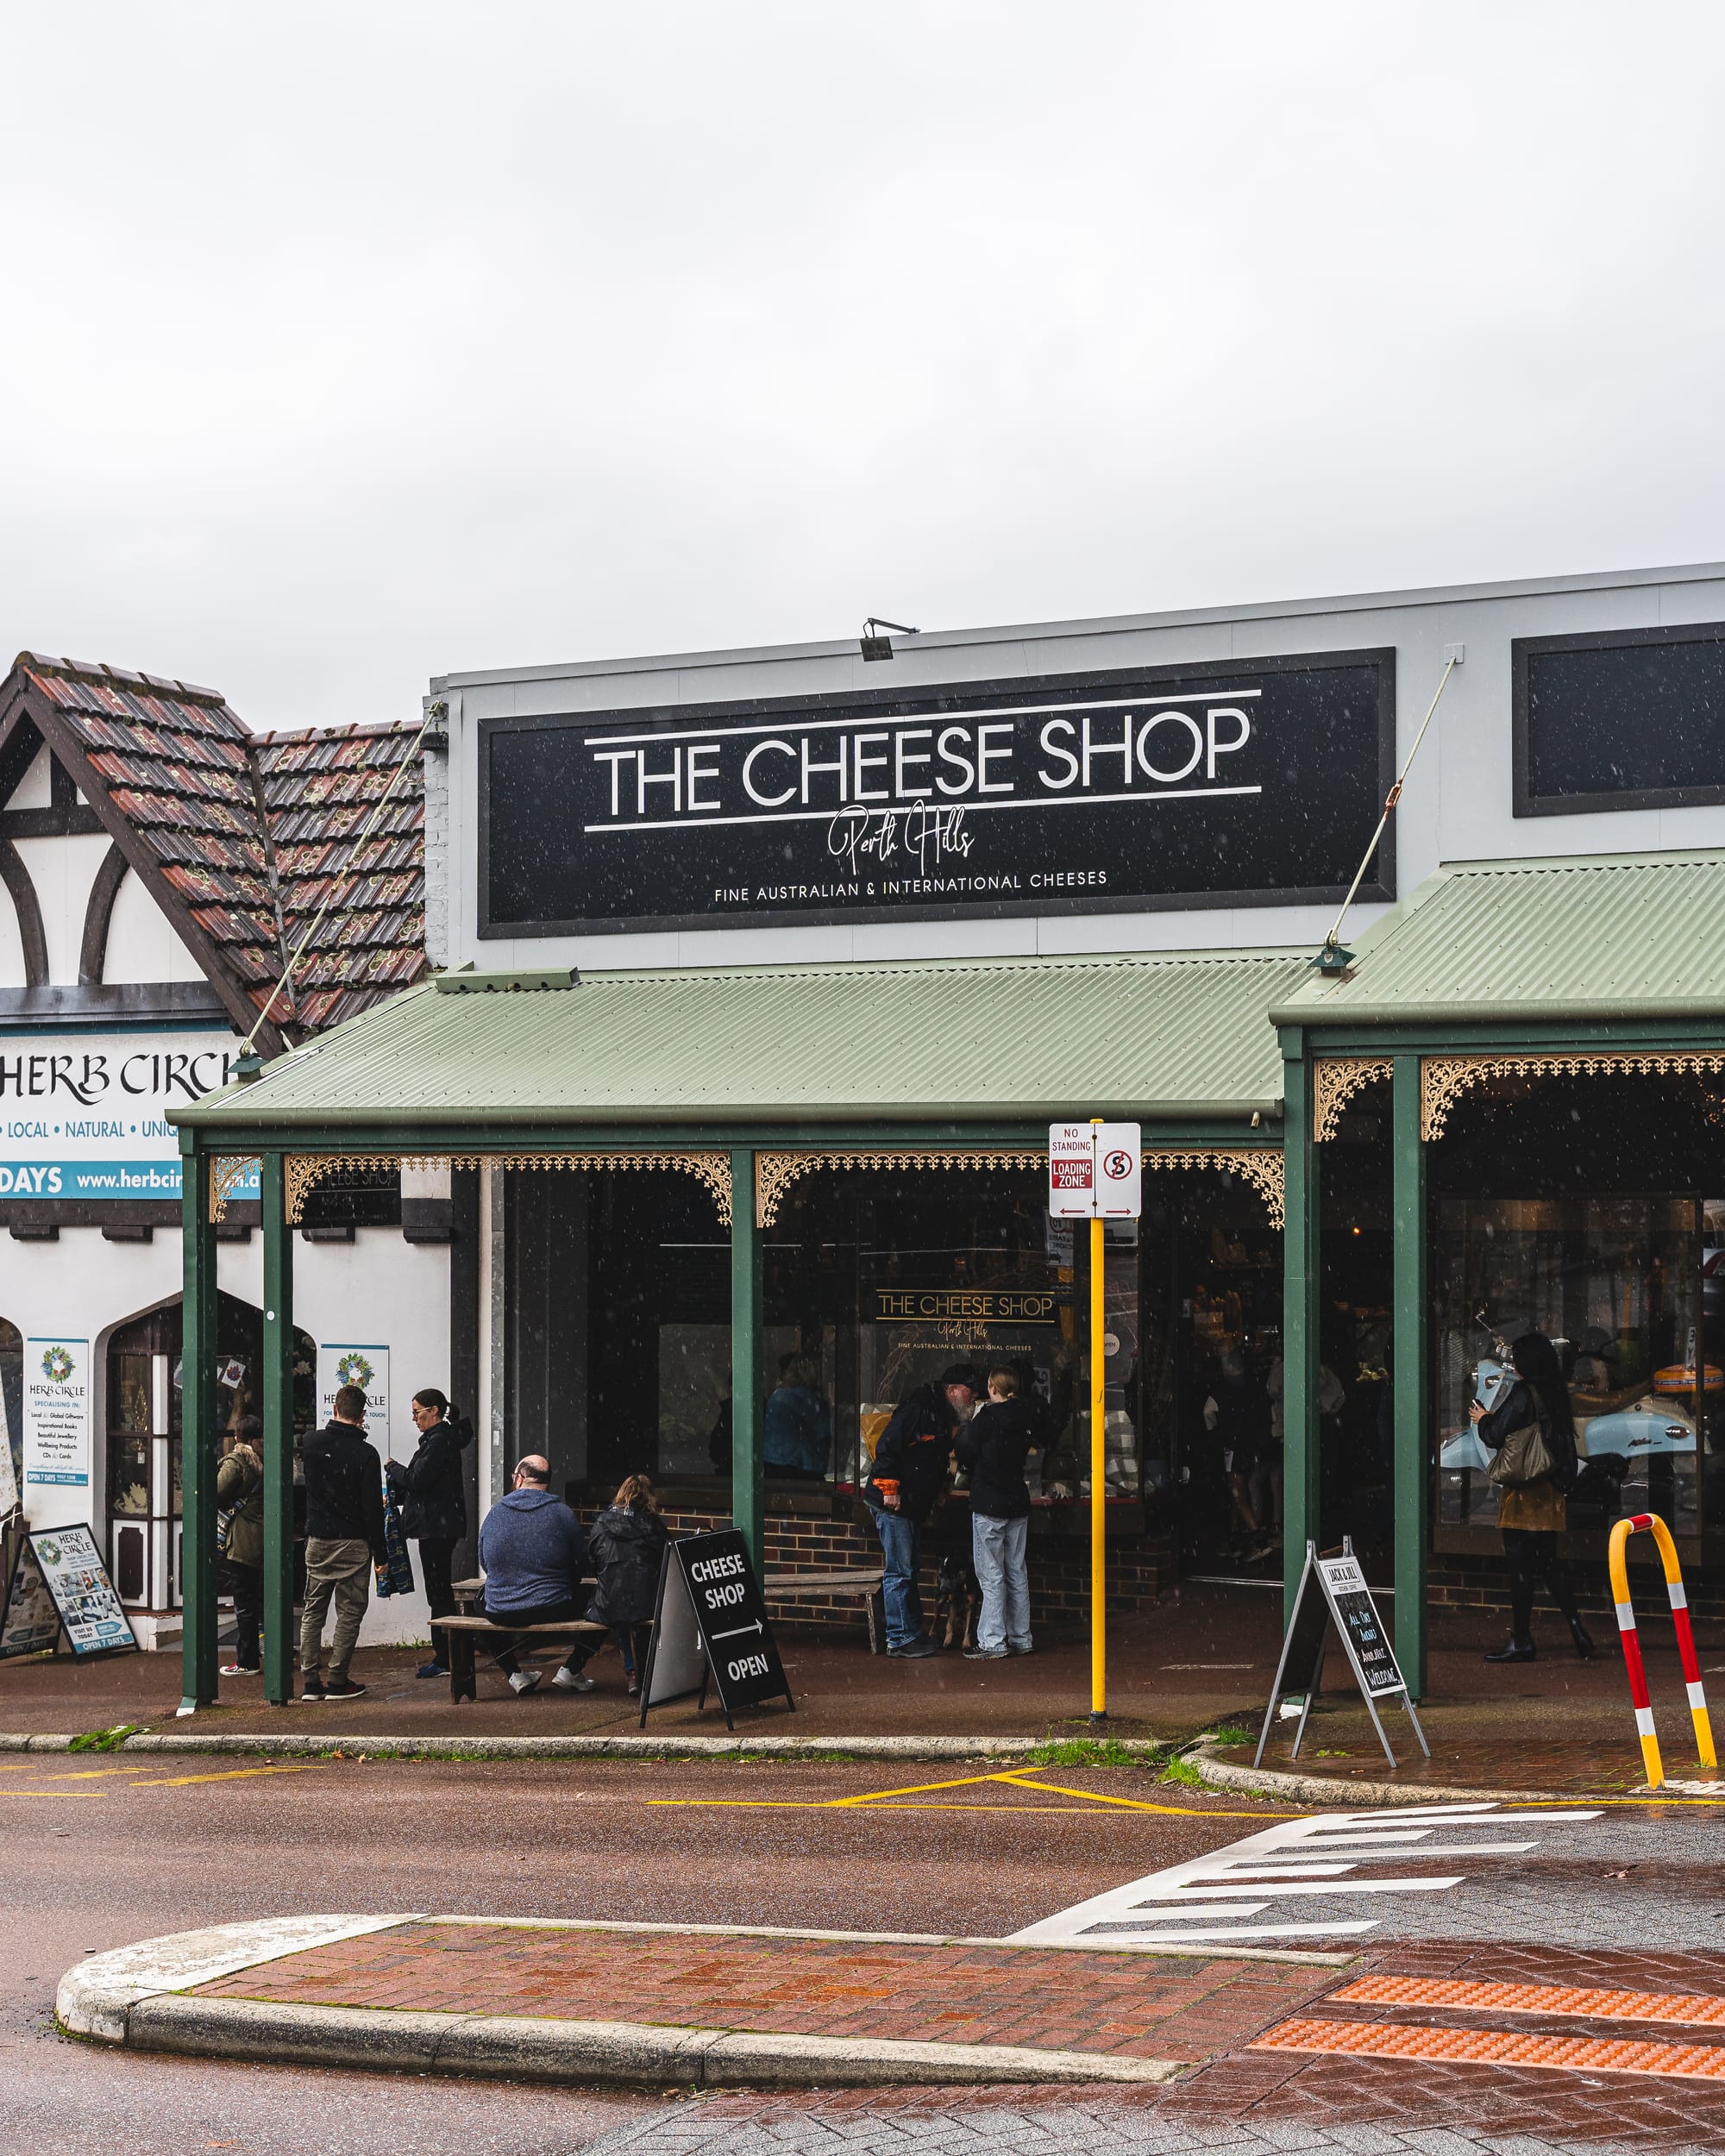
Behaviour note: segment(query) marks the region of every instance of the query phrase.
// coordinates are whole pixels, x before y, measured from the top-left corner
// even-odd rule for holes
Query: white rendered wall
[[[28,984],[22,943],[16,907],[9,888],[0,881],[0,987],[21,987]]]
[[[365,1340],[390,1347],[392,1411],[388,1429],[368,1432],[381,1454],[407,1458],[417,1439],[407,1409],[412,1393],[430,1384],[448,1389],[448,1246],[406,1244],[397,1229],[358,1229],[353,1244],[295,1242],[294,1323],[317,1340]],[[98,1227],[62,1227],[57,1242],[18,1243],[0,1231],[0,1312],[26,1336],[58,1333],[90,1341],[92,1353],[94,1452],[91,1486],[81,1514],[57,1513],[54,1525],[80,1515],[89,1521],[106,1557],[106,1388],[108,1339],[114,1328],[181,1294],[181,1238],[160,1229],[151,1244],[106,1242]],[[361,1639],[367,1645],[427,1639],[430,1615],[421,1591],[408,1598],[373,1599]],[[260,1308],[262,1239],[255,1232],[248,1244],[218,1244],[218,1287]]]
[[[116,893],[110,920],[103,979],[108,984],[201,981],[204,973],[164,912],[135,874],[129,869]]]
[[[38,750],[17,787],[3,805],[17,810],[47,808],[52,805],[52,754],[45,743]]]
[[[77,985],[81,945],[91,884],[113,842],[104,834],[21,839],[13,843],[33,881],[42,918],[50,984]]]
[[[1396,815],[1397,889],[1404,898],[1445,862],[1725,845],[1725,807],[1515,818],[1511,796],[1510,642],[1515,637],[1725,620],[1725,567],[1714,566],[1119,618],[941,633],[904,642],[891,663],[863,662],[855,642],[440,678],[432,693],[448,702],[450,738],[449,963],[499,968],[569,963],[593,968],[1137,950],[1316,945],[1333,918],[1331,907],[1265,906],[1032,918],[480,940],[476,915],[478,721],[492,716],[553,714],[886,688],[905,694],[948,683],[1138,666],[1151,667],[1393,647],[1397,654],[1398,759],[1408,751],[1441,674],[1446,646],[1466,648]],[[1382,915],[1383,906],[1360,906],[1350,918],[1355,933]]]

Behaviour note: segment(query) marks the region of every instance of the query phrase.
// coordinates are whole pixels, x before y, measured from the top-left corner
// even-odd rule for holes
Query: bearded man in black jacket
[[[924,1616],[919,1585],[921,1531],[945,1490],[955,1432],[973,1413],[981,1388],[975,1371],[969,1363],[950,1366],[936,1382],[918,1388],[899,1406],[878,1442],[862,1495],[873,1511],[884,1553],[883,1589],[888,1655],[900,1658],[924,1658],[938,1651],[923,1633]]]

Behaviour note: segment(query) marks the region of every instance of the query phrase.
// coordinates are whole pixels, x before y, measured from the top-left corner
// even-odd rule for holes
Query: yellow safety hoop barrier
[[[1638,1731],[1650,1789],[1662,1787],[1665,1777],[1628,1575],[1626,1550],[1631,1534],[1649,1530],[1660,1553],[1701,1764],[1716,1768],[1716,1755],[1676,1545],[1667,1526],[1658,1515],[1640,1514],[1618,1520],[1611,1530],[1609,1549],[1609,1576]]]

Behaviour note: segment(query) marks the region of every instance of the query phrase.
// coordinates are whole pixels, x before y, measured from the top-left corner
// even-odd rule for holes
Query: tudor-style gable
[[[0,685],[0,996],[31,1020],[198,1009],[247,1032],[267,1010],[289,955],[314,931],[286,993],[277,995],[258,1033],[266,1054],[363,1008],[423,973],[423,776],[411,725],[250,734],[219,693],[181,682],[24,652]],[[386,789],[389,801],[361,847],[360,838]],[[164,976],[152,984],[139,976],[153,954]]]

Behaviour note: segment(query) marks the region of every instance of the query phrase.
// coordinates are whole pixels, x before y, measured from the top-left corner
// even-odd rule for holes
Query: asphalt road
[[[1041,1790],[989,1779],[874,1803],[878,1792],[962,1779],[962,1770],[923,1767],[348,1761],[267,1768],[209,1759],[14,1755],[0,1761],[0,2145],[23,2156],[179,2156],[179,2151],[455,2156],[566,2156],[621,2126],[668,2109],[658,2098],[548,2094],[492,2085],[154,2059],[63,2042],[48,2025],[59,1976],[84,1953],[227,1920],[305,1911],[441,1911],[1005,1934],[1138,1877],[1200,1857],[1284,1816],[1280,1808],[1159,1783],[1136,1771],[1043,1771]],[[1545,1938],[1629,1918],[1638,1869],[1657,1896],[1665,1943],[1711,1948],[1722,1935],[1720,1854],[1725,1813],[1615,1811],[1589,1827],[1541,1836],[1534,1857],[1458,1861],[1441,1924],[1502,1922],[1505,1882],[1519,1878],[1517,1921]],[[1108,1797],[1171,1808],[1128,1809]]]

